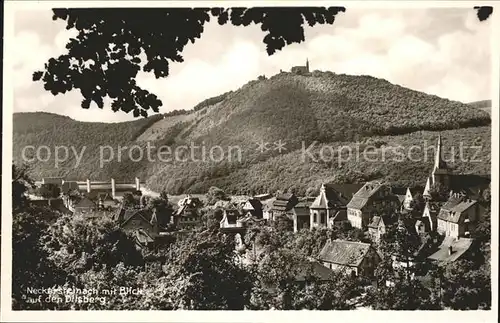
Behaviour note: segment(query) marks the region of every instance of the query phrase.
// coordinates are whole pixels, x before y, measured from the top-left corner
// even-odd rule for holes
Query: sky
[[[334,24],[307,27],[305,31],[305,42],[290,45],[271,56],[267,55],[262,39],[264,35],[259,26],[237,27],[229,25],[219,26],[216,21],[206,24],[202,37],[193,44],[188,44],[183,52],[184,62],[171,64],[169,77],[157,80],[151,73],[139,73],[138,84],[156,94],[163,102],[160,112],[165,113],[175,109],[190,109],[203,100],[238,88],[261,75],[271,76],[296,65],[304,65],[307,58],[311,69],[356,75],[371,75],[416,90],[463,102],[491,99],[491,58],[490,53],[491,19],[480,23],[473,9],[464,8],[404,9],[348,9],[338,15]],[[134,119],[131,113],[113,112],[108,101],[103,110],[94,105],[87,111],[80,107],[82,98],[78,90],[62,95],[55,96],[44,90],[42,82],[32,82],[32,73],[43,68],[46,61],[63,53],[66,42],[75,35],[75,31],[66,31],[64,22],[52,20],[51,10],[24,11],[15,12],[14,112],[44,111],[65,115],[80,121],[118,122]]]

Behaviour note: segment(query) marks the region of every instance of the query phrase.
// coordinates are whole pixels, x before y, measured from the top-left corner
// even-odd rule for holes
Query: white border
[[[55,7],[174,7],[219,6],[224,7],[237,6],[342,6],[348,8],[418,8],[427,7],[440,8],[453,7],[457,8],[489,5],[495,7],[496,1],[345,1],[292,1],[120,1],[5,1],[4,6],[4,38],[3,113],[2,211],[1,296],[1,312],[0,321],[19,322],[17,321],[86,322],[136,322],[140,321],[155,322],[228,322],[283,321],[287,322],[326,321],[357,322],[367,320],[372,322],[389,321],[401,322],[448,321],[455,323],[462,322],[498,322],[498,216],[499,212],[498,205],[499,192],[498,181],[498,166],[500,79],[500,12],[495,12],[489,19],[493,19],[492,28],[492,142],[492,170],[492,298],[492,311],[413,311],[409,313],[402,311],[370,311],[366,310],[346,311],[186,311],[161,312],[147,311],[30,311],[11,311],[11,249],[12,202],[11,187],[12,139],[13,93],[11,72],[13,51],[11,50],[14,39],[14,12],[18,10],[49,9]],[[494,10],[500,10],[499,5]]]

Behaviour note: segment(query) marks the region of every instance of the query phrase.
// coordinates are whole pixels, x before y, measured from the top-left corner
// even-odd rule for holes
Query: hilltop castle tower
[[[307,57],[305,66],[294,66],[291,68],[291,72],[295,74],[302,75],[311,73],[310,72],[310,70],[308,58]]]

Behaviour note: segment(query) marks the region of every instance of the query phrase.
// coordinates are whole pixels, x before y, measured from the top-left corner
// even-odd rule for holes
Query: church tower
[[[434,166],[433,170],[439,169],[446,168],[446,164],[442,156],[442,142],[441,135],[439,135],[438,138],[437,147],[435,157]]]
[[[428,177],[426,183],[423,194],[424,199],[429,200],[431,199],[431,186],[430,177]]]
[[[307,57],[306,60],[306,69],[309,74],[310,71],[309,66],[309,62]]]
[[[443,158],[442,153],[442,140],[439,134],[438,138],[433,169],[432,174],[432,185],[440,184],[446,187],[449,187],[450,182],[449,170]]]

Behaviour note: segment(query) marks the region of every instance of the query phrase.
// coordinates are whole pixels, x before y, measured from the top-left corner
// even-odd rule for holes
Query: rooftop
[[[365,184],[356,192],[351,200],[347,205],[348,208],[359,209],[363,208],[372,196],[378,192],[383,186],[382,182],[373,181],[375,182],[369,182]]]
[[[478,202],[465,197],[461,197],[451,196],[445,204],[441,208],[438,214],[438,218],[449,222],[458,223],[460,218],[461,214],[473,206]]]
[[[348,241],[340,240],[329,240],[325,245],[321,251],[318,257],[319,260],[341,265],[352,266],[357,267],[362,261],[367,254],[370,248],[370,244],[365,243]]]
[[[321,209],[330,209],[340,207],[344,207],[352,196],[362,186],[357,184],[347,184],[343,185],[335,184],[323,184],[318,195],[312,204],[310,208]]]
[[[438,251],[427,258],[438,261],[445,262],[451,262],[455,261],[461,257],[471,246],[473,242],[473,239],[466,238],[462,238],[456,239],[452,237],[446,237],[440,246]],[[451,254],[450,251],[450,246],[451,248]]]

